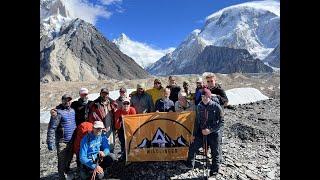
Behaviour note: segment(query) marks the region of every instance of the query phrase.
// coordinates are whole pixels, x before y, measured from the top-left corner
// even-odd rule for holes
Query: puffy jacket
[[[92,123],[95,121],[101,121],[103,122],[105,127],[110,127],[112,120],[113,122],[113,117],[115,106],[116,105],[115,101],[110,98],[107,100],[106,105],[103,104],[101,100],[101,97],[98,97],[97,99],[92,102],[89,106],[89,110],[88,121]],[[105,107],[106,106],[108,107]]]
[[[146,113],[154,112],[154,104],[151,97],[148,93],[146,93],[140,94],[136,93],[131,96],[131,102],[130,102],[132,107],[134,107],[137,113],[137,114]]]
[[[214,94],[218,95],[219,103],[222,107],[226,106],[228,102],[228,99],[224,90],[224,89],[221,88],[221,85],[217,84],[216,83],[215,87],[209,88],[212,94]]]
[[[194,129],[194,136],[202,135],[201,130],[208,128],[209,129],[211,133],[216,133],[222,128],[224,124],[224,120],[223,111],[221,107],[217,102],[210,100],[208,104],[206,105],[201,101],[197,107],[196,115],[196,119]]]
[[[76,101],[72,102],[71,106],[75,111],[75,119],[77,127],[79,124],[80,126],[80,124],[88,119],[89,108],[89,104],[93,101],[87,100],[89,101],[85,102],[80,98]]]
[[[155,104],[158,99],[162,97],[163,91],[162,93],[163,89],[163,88],[158,89],[156,88],[152,88],[147,90],[146,89],[146,93],[148,93],[152,98],[153,103]]]
[[[118,109],[115,114],[115,119],[114,126],[115,124],[115,129],[120,129],[122,126],[122,115],[131,115],[136,114],[136,112],[134,108],[133,107],[129,107],[129,111],[126,111],[122,109]]]
[[[47,144],[51,146],[55,143],[60,142],[64,142],[66,143],[70,141],[76,128],[75,117],[75,110],[70,107],[64,107],[61,103],[60,105],[56,107],[57,112],[57,116],[53,117],[51,115],[50,121],[48,126],[47,137]]]
[[[164,112],[169,112],[170,110],[174,112],[175,112],[175,107],[173,101],[168,98],[164,99],[161,98],[157,100],[155,106],[155,111]]]
[[[94,134],[92,133],[88,133],[87,135],[82,138],[80,145],[80,153],[79,151],[80,162],[86,166],[92,169],[94,169],[96,168],[96,164],[94,162],[97,158],[98,153],[99,151],[103,151],[105,155],[108,155],[110,152],[108,141],[107,137],[103,134],[99,136],[94,136]]]
[[[171,92],[170,93],[169,99],[173,101],[175,103],[178,99],[178,95],[181,89],[180,86],[174,85],[168,85],[167,88],[170,88]]]

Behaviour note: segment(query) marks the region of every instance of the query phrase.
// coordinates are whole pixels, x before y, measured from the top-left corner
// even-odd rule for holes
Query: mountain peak
[[[123,33],[122,32],[118,38],[113,40],[113,43],[115,43],[123,53],[134,59],[140,66],[144,68],[148,66],[156,61],[168,53],[172,52],[175,49],[171,47],[167,49],[156,49],[152,47],[147,44],[132,40],[125,34]]]
[[[57,16],[59,15],[66,18],[70,18],[70,12],[67,10],[65,1],[63,0],[41,0],[40,3],[40,16],[41,20],[45,19],[51,16]]]
[[[119,37],[119,39],[124,39],[122,40],[129,39],[126,34],[122,33],[121,33]]]
[[[242,9],[249,8],[257,10],[261,10],[270,12],[276,15],[276,16],[280,16],[280,3],[279,1],[271,0],[266,0],[262,1],[257,1],[247,2],[231,6],[224,8],[206,17],[206,21],[210,21],[212,19],[220,17],[225,11],[233,11],[236,9]]]

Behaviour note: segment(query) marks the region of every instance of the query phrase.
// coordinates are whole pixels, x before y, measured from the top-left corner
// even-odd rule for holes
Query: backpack
[[[80,143],[83,137],[87,134],[92,131],[93,127],[93,123],[89,122],[84,122],[82,123],[77,127],[76,132],[76,136],[74,141],[73,148],[74,153],[78,155],[80,150]]]

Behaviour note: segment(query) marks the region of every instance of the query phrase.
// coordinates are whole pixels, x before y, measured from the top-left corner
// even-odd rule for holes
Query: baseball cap
[[[184,92],[179,92],[178,97],[186,97],[188,95]]]
[[[68,99],[72,100],[72,98],[70,94],[65,94],[62,96],[62,100],[64,100]]]
[[[124,97],[123,102],[129,102],[130,104],[130,99],[129,98],[125,98]]]
[[[145,85],[142,83],[138,84],[137,85],[137,89],[141,88],[144,89],[145,89]]]
[[[104,128],[104,125],[102,121],[95,121],[93,127],[96,128]]]
[[[86,88],[82,88],[79,90],[79,94],[88,94],[88,89]]]
[[[154,85],[156,83],[160,83],[161,85],[161,81],[159,79],[155,79],[154,81]]]

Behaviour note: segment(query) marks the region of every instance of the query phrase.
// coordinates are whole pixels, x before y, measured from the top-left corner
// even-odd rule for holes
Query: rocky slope
[[[225,123],[222,148],[224,161],[221,165],[221,169],[219,173],[216,177],[217,180],[238,179],[245,180],[270,179],[280,179],[280,99],[271,99],[248,104],[235,106],[230,109],[225,109]],[[196,163],[195,170],[184,170],[181,162],[150,162],[146,163],[132,163],[126,166],[122,163],[115,163],[112,168],[108,169],[110,174],[108,178],[131,179],[184,179],[193,178],[198,179],[202,177],[203,172],[201,162]],[[57,167],[56,151],[48,152],[45,142],[47,125],[42,123],[40,131],[40,164],[40,179],[57,179]],[[75,170],[75,162],[72,163],[74,177],[78,177]],[[202,155],[199,155],[195,158],[200,161]],[[116,149],[120,147],[117,144]]]
[[[178,70],[177,69],[176,74],[183,74],[187,72],[194,74],[201,74],[205,72],[230,73],[241,72],[253,73],[268,72],[272,72],[272,68],[271,68],[266,65],[259,59],[254,59],[252,55],[248,51],[244,49],[236,49],[225,47],[210,46],[206,46],[205,48],[194,61],[191,61],[189,65],[186,65],[184,69]]]
[[[46,1],[41,1],[40,9],[42,18],[40,22],[40,82],[63,81],[89,81],[105,79],[132,79],[149,77],[149,74],[133,60],[133,59],[122,53],[116,45],[104,37],[93,25],[83,20],[76,18],[75,19],[68,16],[68,11],[64,5],[65,1],[59,0],[56,1],[48,0]]]

